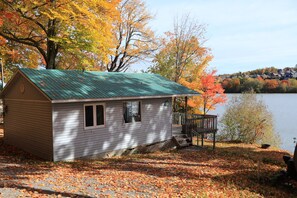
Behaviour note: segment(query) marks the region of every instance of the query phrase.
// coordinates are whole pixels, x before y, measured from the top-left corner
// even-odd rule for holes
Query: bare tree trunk
[[[55,35],[56,37],[56,28],[55,30],[56,20],[54,19],[48,21],[48,30],[47,47],[47,53],[45,58],[46,60],[46,69],[56,69],[56,65],[55,63],[58,50],[58,44],[51,40]]]
[[[56,66],[55,61],[57,53],[56,52],[55,47],[55,43],[51,41],[46,42],[48,43],[47,56],[46,65],[46,69],[56,69]]]

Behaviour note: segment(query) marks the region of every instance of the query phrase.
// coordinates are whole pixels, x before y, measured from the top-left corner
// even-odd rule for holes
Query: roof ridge
[[[98,71],[86,71],[75,69],[64,70],[62,69],[45,69],[29,68],[19,68],[20,70],[24,70],[39,71],[37,72],[42,71],[40,72],[44,71],[49,72],[54,71],[54,72],[58,71],[65,72],[74,72],[91,73],[97,73],[114,74],[116,75],[121,74],[127,74],[131,75],[130,74],[134,75],[138,74],[151,75],[156,75],[161,76],[160,74],[148,73],[143,72],[139,73],[133,72],[114,72]]]

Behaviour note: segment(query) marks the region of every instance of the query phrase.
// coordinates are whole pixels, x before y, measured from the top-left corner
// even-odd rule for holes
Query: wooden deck
[[[180,133],[182,133],[187,135],[192,139],[194,136],[197,141],[197,146],[199,143],[198,141],[200,138],[201,142],[201,146],[203,146],[204,142],[204,138],[209,134],[211,134],[213,142],[213,150],[215,147],[215,138],[217,130],[217,116],[215,115],[207,115],[193,114],[187,115],[187,119],[185,118],[185,114],[179,113],[174,113],[173,116],[173,128],[172,126],[173,135]]]

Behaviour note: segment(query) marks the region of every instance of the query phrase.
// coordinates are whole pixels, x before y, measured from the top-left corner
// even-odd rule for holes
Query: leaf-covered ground
[[[277,182],[276,177],[281,170],[285,168],[282,158],[285,152],[273,149],[264,150],[255,145],[218,143],[215,153],[210,149],[187,149],[176,151],[147,154],[140,154],[129,156],[98,160],[67,162],[45,162],[11,146],[0,145],[0,197],[110,197],[234,197],[297,197],[297,185],[295,181]]]

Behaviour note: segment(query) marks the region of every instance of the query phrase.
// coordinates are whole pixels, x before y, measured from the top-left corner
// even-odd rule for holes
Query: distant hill
[[[218,75],[218,78],[224,88],[226,93],[239,93],[248,91],[252,90],[258,93],[297,93],[297,64],[296,67],[288,67],[281,69],[274,67],[270,67],[243,72],[238,72],[238,73]]]
[[[255,78],[259,76],[263,77],[264,79],[268,78],[273,79],[279,79],[292,78],[296,78],[297,76],[297,67],[286,67],[282,69],[279,69],[275,67],[267,67],[265,68],[257,69],[245,72],[239,72],[231,74],[227,74],[219,75],[219,77],[224,78],[240,77],[251,78]]]

